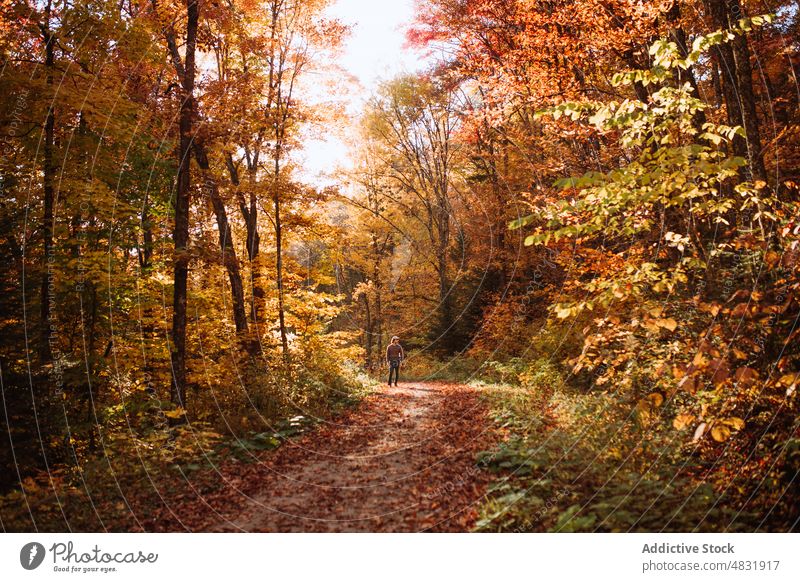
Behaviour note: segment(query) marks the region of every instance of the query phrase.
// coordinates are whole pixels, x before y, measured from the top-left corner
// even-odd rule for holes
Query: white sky
[[[326,73],[342,77],[342,72],[353,77],[354,82],[343,85],[339,95],[326,94],[315,97],[323,83],[307,88],[311,99],[329,100],[334,97],[346,106],[349,117],[355,122],[369,97],[373,94],[381,81],[389,79],[403,72],[411,72],[424,68],[426,64],[420,52],[405,47],[405,28],[411,23],[414,13],[414,0],[337,0],[326,11],[326,17],[334,18],[351,27],[351,32],[335,62],[343,71],[337,72],[332,69]],[[348,158],[347,136],[341,135],[337,136],[327,132],[323,139],[306,139],[304,152],[298,156],[301,172],[305,178],[319,184],[331,183],[331,174],[339,167],[349,167]]]

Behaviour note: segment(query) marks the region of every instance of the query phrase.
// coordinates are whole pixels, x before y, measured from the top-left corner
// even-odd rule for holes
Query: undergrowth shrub
[[[620,400],[614,392],[587,392],[570,387],[557,367],[545,360],[538,360],[519,373],[515,384],[487,384],[495,422],[510,435],[497,447],[480,455],[478,463],[498,474],[476,527],[480,531],[693,531],[749,531],[780,526],[768,520],[762,523],[766,500],[746,506],[741,482],[727,489],[702,480],[707,466],[694,451],[688,451],[669,424],[643,415],[635,401]],[[759,493],[752,485],[745,493]]]
[[[462,355],[456,355],[444,361],[436,356],[423,353],[417,353],[409,352],[406,359],[402,365],[400,373],[401,381],[465,381],[471,378],[480,366],[480,362],[474,358]],[[379,372],[378,379],[385,382],[388,375],[388,368],[383,367]]]
[[[174,496],[185,495],[188,478],[200,469],[213,469],[222,462],[252,462],[260,452],[279,446],[283,441],[305,431],[343,407],[353,403],[370,389],[373,381],[352,363],[347,349],[339,350],[331,340],[315,345],[299,343],[287,363],[277,351],[267,349],[257,357],[230,361],[230,354],[205,354],[204,366],[198,366],[185,425],[171,426],[172,421],[183,418],[183,412],[159,397],[159,393],[146,383],[117,378],[114,392],[109,391],[88,410],[71,399],[40,400],[41,419],[70,426],[65,442],[47,443],[47,462],[42,462],[44,469],[24,475],[19,485],[0,494],[0,522],[6,531],[129,531],[143,528],[139,520]],[[87,419],[82,424],[69,421]]]
[[[553,346],[533,346],[531,353],[488,366],[487,379],[516,385],[535,394],[529,410],[515,411],[516,396],[498,399],[512,429],[508,455],[539,457],[554,466],[540,479],[550,479],[566,466],[556,510],[529,527],[564,530],[681,529],[727,530],[741,528],[792,529],[798,519],[796,442],[800,372],[799,330],[800,228],[796,199],[788,195],[797,184],[771,185],[746,174],[747,160],[731,154],[730,143],[745,136],[744,129],[701,119],[709,107],[690,84],[678,81],[681,72],[698,64],[712,47],[729,42],[772,19],[768,16],[741,20],[734,28],[694,38],[691,51],[683,56],[675,43],[663,39],[650,46],[651,68],[616,74],[611,83],[619,89],[639,83],[653,87],[647,98],[562,103],[536,114],[595,132],[627,153],[609,166],[557,181],[563,192],[556,201],[544,200],[528,215],[513,222],[512,228],[527,228],[526,244],[551,250],[567,278],[551,299],[549,326],[552,330],[580,330],[581,346],[567,346],[554,358]],[[542,357],[561,363],[565,389],[553,389],[551,381],[540,382],[535,371],[526,384],[519,368]],[[487,514],[481,527],[521,527],[498,506]],[[525,436],[530,417],[552,422],[552,429],[537,428],[534,440]],[[523,504],[527,489],[509,485]]]

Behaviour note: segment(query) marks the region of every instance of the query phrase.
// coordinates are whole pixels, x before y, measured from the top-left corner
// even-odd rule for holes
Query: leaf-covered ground
[[[334,532],[340,531],[397,532],[429,531],[465,531],[472,528],[477,516],[476,509],[484,494],[491,475],[475,467],[476,453],[491,447],[498,439],[477,388],[456,384],[432,383],[406,383],[396,387],[383,386],[357,406],[299,438],[291,439],[276,450],[262,453],[254,463],[228,462],[221,464],[217,473],[207,470],[191,479],[205,489],[212,480],[218,484],[209,491],[187,489],[169,500],[140,523],[147,530],[197,531]]]

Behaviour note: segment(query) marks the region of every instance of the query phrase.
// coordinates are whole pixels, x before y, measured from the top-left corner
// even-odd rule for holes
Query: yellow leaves
[[[678,251],[683,252],[689,244],[690,242],[689,236],[676,233],[670,231],[665,234],[664,237],[668,242],[670,246],[678,249]]]
[[[711,435],[714,440],[718,442],[723,442],[728,439],[731,433],[730,429],[726,426],[721,424],[714,424],[711,429]]]
[[[738,417],[728,417],[705,422],[701,422],[696,428],[692,438],[693,442],[698,442],[706,434],[710,434],[712,439],[717,442],[723,442],[730,438],[733,432],[737,432],[743,430],[746,425],[745,421]],[[673,421],[673,427],[678,430],[683,430],[690,427],[694,422],[696,417],[691,414],[679,414]]]
[[[678,430],[683,430],[691,426],[695,419],[695,416],[690,414],[678,414],[673,421],[673,427]]]
[[[721,306],[717,303],[708,303],[700,302],[698,305],[698,309],[703,312],[708,313],[715,317],[719,314]]]
[[[745,421],[738,417],[727,417],[729,418],[719,419],[712,423],[711,435],[714,440],[718,442],[723,442],[730,438],[732,431],[741,431],[745,426]]]
[[[590,116],[589,123],[594,126],[599,128],[603,128],[605,123],[612,115],[612,109],[606,106],[597,109],[594,114]]]
[[[699,138],[704,140],[711,141],[715,145],[719,145],[723,142],[723,137],[715,133],[706,132],[699,135]]]
[[[667,318],[661,317],[664,310],[660,307],[653,307],[648,312],[653,318],[645,318],[642,322],[642,326],[649,331],[654,333],[662,329],[672,332],[677,328],[677,321],[673,318]]]
[[[764,263],[767,269],[771,270],[777,265],[780,260],[781,256],[780,254],[773,250],[768,250],[764,255]]]
[[[179,419],[183,418],[186,414],[186,410],[180,407],[179,407],[172,410],[164,411],[164,415],[168,418],[175,419]]]
[[[555,311],[556,317],[560,319],[565,319],[573,315],[574,308],[570,307],[564,307],[556,306]]]
[[[650,402],[653,407],[658,407],[662,405],[664,401],[664,396],[660,393],[651,393],[645,398]]]
[[[674,331],[677,327],[677,321],[673,318],[667,318],[661,319],[656,320],[656,326],[669,330],[670,332]]]
[[[696,368],[704,368],[708,364],[708,360],[704,355],[703,351],[698,351],[693,358],[692,365]]]
[[[724,422],[736,430],[742,430],[745,426],[745,421],[738,417],[728,417]]]
[[[656,333],[660,328],[653,319],[645,319],[640,323],[645,329],[651,332]]]
[[[639,400],[635,408],[638,420],[643,423],[649,422],[655,409],[661,406],[664,401],[664,397],[661,393],[654,392]]]
[[[791,373],[785,374],[778,379],[777,384],[780,386],[786,386],[786,396],[789,397],[793,395],[796,391],[797,386],[800,381],[800,372],[795,372]]]

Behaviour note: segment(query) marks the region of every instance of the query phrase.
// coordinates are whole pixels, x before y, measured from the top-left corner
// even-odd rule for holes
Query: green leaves
[[[535,216],[532,214],[519,218],[509,223],[509,229],[514,230],[522,228],[529,225],[535,220]]]
[[[737,26],[739,32],[749,32],[755,27],[759,27],[774,22],[775,18],[775,14],[769,13],[749,18],[744,18],[739,20]]]
[[[620,73],[614,77],[614,84],[655,84],[661,87],[651,93],[646,103],[634,98],[621,101],[565,103],[537,112],[537,117],[549,115],[556,120],[563,117],[595,127],[606,140],[616,140],[625,155],[619,166],[605,172],[591,171],[579,176],[564,177],[554,183],[555,188],[577,192],[555,204],[513,222],[510,227],[516,229],[531,225],[537,219],[543,222],[524,241],[527,246],[567,239],[586,247],[603,247],[609,239],[634,242],[646,238],[654,227],[661,224],[664,212],[683,217],[690,224],[726,224],[730,210],[754,208],[756,220],[773,220],[775,216],[771,203],[751,185],[743,183],[735,187],[736,197],[721,195],[720,184],[734,177],[746,161],[738,157],[728,157],[723,147],[737,136],[745,136],[742,128],[706,122],[700,132],[696,127],[696,115],[706,107],[688,83],[672,87],[674,69],[685,69],[696,63],[709,48],[732,39],[735,31],[720,31],[694,39],[691,53],[683,59],[675,43],[663,39],[649,47],[654,64],[650,70]],[[688,281],[690,272],[706,268],[705,247],[696,243],[701,237],[692,227],[683,232],[668,231],[662,235],[667,247],[679,251],[668,260],[608,260],[607,266],[589,270],[586,282],[576,282],[576,287],[589,294],[580,301],[559,303],[550,309],[556,319],[566,319],[598,306],[608,307],[615,301],[623,302],[650,294],[673,293]],[[677,329],[676,319],[668,318],[664,327],[653,323],[652,328],[673,332]],[[760,18],[753,25],[763,24],[769,18]]]
[[[651,45],[648,52],[652,59],[653,64],[649,70],[635,70],[617,73],[612,77],[611,84],[616,87],[632,85],[638,83],[646,87],[650,85],[657,85],[668,81],[675,69],[687,70],[697,64],[708,50],[718,45],[729,42],[735,38],[737,34],[742,34],[750,31],[754,28],[773,22],[775,15],[768,14],[749,18],[740,19],[735,27],[729,30],[719,30],[706,35],[696,37],[692,43],[691,50],[684,59],[676,43],[665,39],[659,39]]]
[[[556,523],[550,531],[557,532],[567,532],[590,531],[597,521],[597,516],[593,514],[581,515],[582,506],[576,504],[571,506],[560,514]]]
[[[603,102],[588,101],[586,102],[567,102],[551,107],[536,111],[534,114],[534,119],[539,119],[545,116],[549,116],[556,120],[560,119],[563,115],[573,121],[577,121],[587,112],[603,106]]]
[[[608,180],[608,176],[604,173],[595,171],[590,171],[577,178],[573,177],[559,179],[554,183],[555,187],[563,189],[577,188],[581,189],[594,186],[599,186],[603,184]]]

